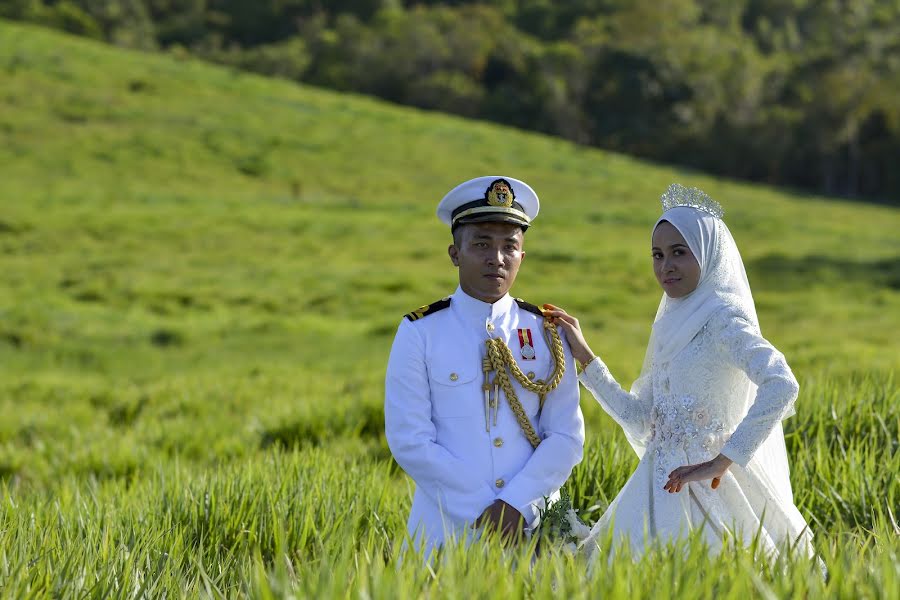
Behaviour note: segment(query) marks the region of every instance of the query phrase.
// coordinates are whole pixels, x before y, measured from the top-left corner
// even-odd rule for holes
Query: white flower
[[[591,529],[584,524],[578,517],[573,509],[569,509],[565,515],[566,520],[571,528],[570,535],[576,538],[576,540],[581,541],[585,539],[590,535]]]

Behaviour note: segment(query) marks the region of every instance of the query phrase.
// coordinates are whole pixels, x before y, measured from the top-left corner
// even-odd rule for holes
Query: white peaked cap
[[[482,176],[460,184],[446,194],[439,204],[437,210],[437,217],[452,229],[459,225],[480,222],[507,222],[517,224],[525,229],[538,214],[540,206],[538,196],[529,185],[520,180],[504,176]]]

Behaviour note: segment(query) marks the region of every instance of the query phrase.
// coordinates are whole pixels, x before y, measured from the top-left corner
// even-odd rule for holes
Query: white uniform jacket
[[[579,391],[574,361],[565,341],[566,372],[558,387],[547,395],[542,411],[536,394],[524,390],[514,377],[510,377],[518,397],[542,441],[535,451],[522,431],[502,391],[497,421],[486,431],[482,363],[488,336],[505,340],[523,372],[539,379],[548,379],[554,363],[543,333],[543,318],[508,295],[491,305],[474,299],[458,288],[447,307],[402,320],[393,344],[386,375],[385,411],[386,439],[396,461],[417,484],[407,528],[418,544],[425,541],[426,551],[440,545],[449,535],[462,533],[497,498],[520,510],[530,528],[535,525],[544,497],[554,495],[583,456],[584,424],[579,405]],[[523,357],[520,329],[524,339],[529,333],[534,348],[533,359]]]

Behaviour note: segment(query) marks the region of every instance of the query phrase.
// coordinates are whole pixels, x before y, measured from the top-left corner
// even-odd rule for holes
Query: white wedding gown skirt
[[[758,536],[758,548],[775,554],[787,545],[797,545],[803,553],[812,554],[811,535],[805,520],[794,505],[781,422],[792,410],[798,387],[782,355],[760,336],[757,329],[739,316],[724,310],[714,316],[676,357],[661,364],[652,364],[647,377],[637,382],[630,393],[621,388],[599,357],[588,365],[579,379],[622,428],[641,458],[639,466],[591,532],[586,548],[589,552],[605,539],[611,528],[615,545],[627,542],[636,553],[641,554],[652,541],[674,541],[698,530],[714,553],[729,539],[746,546]],[[734,461],[714,490],[710,480],[688,483],[678,494],[663,490],[670,472],[679,467],[713,460],[720,452]]]
[[[691,457],[689,452],[682,452],[682,461],[661,460],[652,450],[643,457],[634,473],[593,528],[584,546],[589,555],[593,554],[611,532],[614,550],[626,543],[635,556],[641,556],[652,544],[663,544],[686,538],[696,530],[713,554],[719,552],[727,540],[734,540],[739,545],[749,546],[757,535],[759,548],[769,553],[777,552],[779,541],[789,534],[781,524],[790,523],[793,519],[779,509],[779,503],[768,502],[745,492],[766,484],[759,482],[751,483],[752,476],[739,467],[723,476],[717,489],[713,490],[709,481],[688,483],[679,493],[670,493],[662,488],[669,472],[682,464],[694,464],[708,459],[699,456]],[[768,516],[761,514],[767,510]]]

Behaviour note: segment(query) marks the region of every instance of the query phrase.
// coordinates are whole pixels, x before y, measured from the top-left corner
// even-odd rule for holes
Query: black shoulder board
[[[451,301],[450,297],[445,297],[443,299],[421,307],[405,315],[405,317],[411,321],[415,321],[429,315],[444,309],[450,306]]]
[[[541,317],[543,317],[543,313],[541,309],[537,306],[533,304],[529,303],[525,301],[520,298],[516,298],[515,301],[521,309],[528,311]]]

